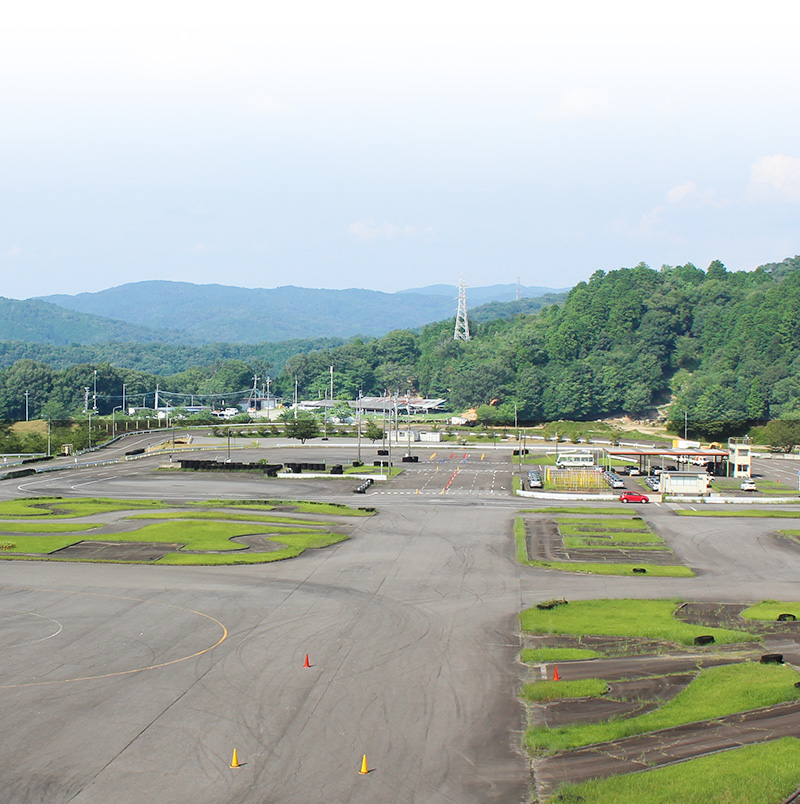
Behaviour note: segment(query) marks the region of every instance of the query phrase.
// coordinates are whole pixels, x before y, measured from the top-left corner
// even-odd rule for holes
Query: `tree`
[[[383,429],[377,425],[372,419],[367,420],[367,424],[363,434],[365,438],[366,438],[373,442],[383,438]]]
[[[287,437],[299,440],[303,444],[309,439],[317,438],[320,434],[319,424],[317,418],[312,414],[306,411],[297,411],[295,416],[295,411],[287,411],[281,414],[281,418],[285,423],[284,432]]]

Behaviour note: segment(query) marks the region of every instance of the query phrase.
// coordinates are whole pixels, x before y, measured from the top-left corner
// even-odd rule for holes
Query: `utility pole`
[[[90,389],[87,385],[84,388],[85,393],[84,406],[84,413],[88,413],[89,395]]]
[[[687,438],[688,426],[688,412],[684,410],[684,440],[686,441],[688,437]]]
[[[331,404],[333,404],[334,394],[334,368],[332,364],[330,367],[330,398]]]
[[[97,412],[97,370],[95,369],[93,373],[93,403],[92,407],[95,412]]]
[[[126,383],[122,383],[122,408],[123,410],[127,410],[126,403]]]
[[[51,420],[49,416],[48,418],[47,444],[47,454],[49,458],[51,454]]]
[[[159,386],[157,383],[156,387],[154,401],[154,408],[157,414],[159,407]]]
[[[29,421],[29,390],[25,390],[24,394],[25,396],[25,422]]]
[[[297,419],[298,392],[298,379],[296,374],[295,376],[294,399],[294,416],[295,422]]]

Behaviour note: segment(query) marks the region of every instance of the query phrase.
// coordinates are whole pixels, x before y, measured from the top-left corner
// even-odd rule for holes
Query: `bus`
[[[593,454],[588,452],[576,452],[572,453],[561,453],[556,458],[556,465],[558,469],[593,467],[595,464],[595,459]]]

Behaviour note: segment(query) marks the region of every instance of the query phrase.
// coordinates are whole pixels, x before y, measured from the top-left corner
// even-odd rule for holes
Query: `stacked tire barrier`
[[[419,460],[419,456],[412,456],[408,455],[402,457],[402,462],[409,463],[414,462],[412,463],[417,463]]]
[[[354,490],[354,493],[361,494],[365,494],[367,490],[374,482],[373,478],[369,478]]]
[[[181,469],[197,471],[251,471],[262,472],[271,477],[275,477],[279,471],[283,468],[283,464],[264,464],[258,463],[224,462],[211,460],[181,459],[179,462]]]

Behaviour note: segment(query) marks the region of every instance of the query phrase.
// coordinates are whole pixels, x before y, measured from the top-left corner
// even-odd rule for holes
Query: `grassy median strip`
[[[770,665],[749,662],[706,668],[680,693],[657,710],[635,717],[588,724],[576,724],[555,728],[531,728],[526,735],[526,744],[531,751],[554,753],[582,746],[609,741],[690,723],[724,716],[794,700],[800,697],[800,691],[793,686],[800,676],[796,671],[785,665]]]
[[[800,511],[771,510],[759,509],[735,510],[704,510],[676,509],[675,513],[681,516],[716,517],[753,518],[783,518],[787,519],[800,518]]]
[[[761,602],[742,611],[741,616],[746,619],[756,620],[777,621],[779,615],[785,613],[792,614],[800,620],[800,602],[788,602],[769,599]]]
[[[545,647],[535,648],[523,649],[521,655],[521,660],[525,663],[533,664],[537,663],[558,661],[581,660],[601,657],[603,654],[590,649],[577,648]]]
[[[528,565],[542,568],[568,572],[607,575],[635,575],[634,570],[644,570],[646,575],[658,577],[694,577],[694,572],[687,567],[679,565],[661,565],[642,563],[600,563],[578,562],[558,562],[534,560],[527,560]]]
[[[542,514],[570,514],[614,516],[629,513],[631,509],[619,507],[598,508],[573,506],[554,506],[548,507],[529,509],[522,509],[519,513]]]
[[[516,545],[516,558],[519,563],[529,563],[529,560],[526,541],[525,525],[523,517],[516,517],[514,521],[514,533]]]
[[[538,634],[623,636],[663,640],[679,644],[692,645],[695,637],[702,634],[713,635],[717,643],[732,643],[758,640],[757,636],[748,632],[696,625],[678,620],[673,616],[681,600],[669,600],[599,599],[601,600],[575,601],[547,610],[532,608],[523,611],[520,616],[522,630]]]
[[[664,804],[669,801],[684,804],[775,804],[791,795],[800,783],[800,741],[792,736],[775,741],[738,748],[639,773],[594,780],[581,784],[565,785],[559,788],[555,799],[562,804]]]
[[[607,681],[600,679],[583,679],[571,681],[543,681],[524,684],[522,690],[522,696],[525,700],[533,702],[546,702],[563,699],[584,698],[597,698],[602,696],[609,690]]]

